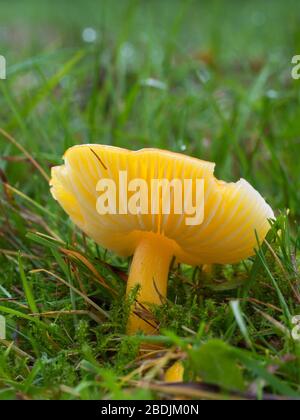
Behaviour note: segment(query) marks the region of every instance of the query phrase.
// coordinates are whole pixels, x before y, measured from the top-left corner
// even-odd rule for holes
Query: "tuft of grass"
[[[299,82],[290,78],[291,58],[300,50],[299,5],[295,0],[264,2],[255,0],[240,7],[238,0],[222,1],[103,1],[86,0],[84,8],[79,1],[61,1],[37,6],[36,0],[24,2],[17,0],[1,7],[1,54],[8,58],[7,80],[0,82],[0,189],[0,315],[5,316],[7,324],[7,340],[0,340],[0,399],[143,399],[187,397],[204,399],[300,399],[300,343],[291,337],[292,317],[300,314],[300,199],[299,158],[300,107]],[[75,144],[94,142],[105,143],[133,149],[156,147],[173,150],[216,162],[216,176],[229,181],[245,177],[270,201],[278,216],[265,242],[254,257],[234,266],[217,266],[210,277],[200,267],[174,266],[170,274],[168,299],[162,307],[153,308],[153,314],[160,322],[160,335],[153,337],[138,336],[126,337],[125,330],[129,303],[124,299],[129,262],[97,246],[74,227],[50,195],[48,183],[51,166],[59,164],[66,148]],[[185,382],[178,385],[163,383],[163,372],[177,359],[185,364]],[[82,40],[82,32],[88,26],[97,31],[97,41],[89,45]]]

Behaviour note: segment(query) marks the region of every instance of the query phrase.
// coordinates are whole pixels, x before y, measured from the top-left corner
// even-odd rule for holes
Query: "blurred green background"
[[[8,68],[7,80],[0,83],[0,111],[1,125],[17,138],[45,167],[57,163],[66,148],[77,143],[95,142],[113,144],[134,149],[142,147],[161,147],[216,161],[218,176],[228,180],[246,177],[278,208],[288,207],[299,215],[299,161],[298,157],[300,120],[299,101],[300,84],[291,78],[291,57],[300,51],[299,1],[228,1],[168,0],[132,1],[126,0],[92,1],[1,1],[0,32],[0,53],[7,58]],[[10,173],[13,182],[18,182],[20,173],[24,189],[35,189],[29,178],[28,168],[21,163],[13,165],[0,161],[1,167]],[[1,155],[15,153],[15,148],[0,141]]]

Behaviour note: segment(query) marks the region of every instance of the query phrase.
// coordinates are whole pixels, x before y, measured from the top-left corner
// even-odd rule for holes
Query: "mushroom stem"
[[[172,246],[164,236],[150,233],[142,239],[136,249],[131,266],[129,276],[127,287],[127,295],[136,285],[140,285],[137,301],[131,309],[127,328],[128,334],[133,334],[139,330],[147,334],[155,334],[156,330],[156,326],[152,319],[143,320],[144,316],[143,311],[149,308],[149,304],[161,305],[167,293],[168,274],[174,251]]]

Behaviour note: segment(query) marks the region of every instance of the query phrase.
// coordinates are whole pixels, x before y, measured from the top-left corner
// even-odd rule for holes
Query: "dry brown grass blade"
[[[141,355],[135,360],[135,364],[139,366],[128,374],[121,378],[122,383],[126,383],[132,379],[136,376],[143,376],[147,381],[152,380],[160,373],[162,378],[164,374],[164,370],[171,361],[182,359],[182,355],[178,354],[176,350],[162,349],[163,350],[149,351],[146,355]],[[127,367],[130,368],[130,365]]]
[[[147,389],[175,397],[177,399],[179,395],[188,399],[194,399],[217,400],[244,400],[248,398],[235,395],[225,395],[217,391],[212,387],[211,390],[202,384],[184,383],[179,384],[175,383],[153,383],[145,381],[130,381],[131,384],[137,387]]]
[[[39,313],[31,313],[30,316],[37,317],[57,317],[61,315],[88,315],[89,311],[85,310],[63,310],[61,311],[51,311]]]
[[[257,308],[254,308],[257,312],[261,314],[266,320],[278,330],[280,331],[284,334],[288,336],[290,335],[290,330],[278,321],[268,314],[264,312]]]
[[[20,214],[24,219],[25,220],[29,222],[32,222],[40,226],[54,239],[58,241],[63,242],[61,238],[51,229],[46,221],[41,217],[40,216],[33,213],[27,209],[22,211],[21,210]],[[35,232],[34,232],[32,233],[37,233]]]
[[[45,179],[48,183],[50,181],[50,177],[48,175],[40,165],[24,147],[18,142],[8,133],[4,130],[5,129],[0,128],[0,133],[9,141],[23,153],[28,159],[31,163],[41,174]]]
[[[23,358],[27,358],[33,361],[34,361],[34,358],[30,355],[16,346],[14,343],[6,340],[0,339],[0,344],[2,344],[7,347],[7,348],[12,350],[19,356]]]
[[[106,165],[104,163],[99,155],[91,148],[90,149],[90,150],[94,155],[96,158],[100,163],[102,167],[106,170],[108,169]]]
[[[264,306],[268,308],[276,311],[281,313],[284,311],[281,309],[274,305],[269,303],[263,302],[255,298],[240,298],[239,300],[241,301],[248,302],[259,305]],[[231,300],[231,298],[227,299],[230,300]]]
[[[39,258],[33,255],[21,252],[21,253],[19,252],[6,249],[0,249],[0,253],[4,255],[15,256],[17,257],[19,255],[23,258],[33,260],[39,260]]]
[[[76,251],[69,250],[65,248],[60,248],[60,251],[66,255],[66,256],[71,257],[77,259],[83,263],[94,275],[95,277],[101,285],[107,289],[112,293],[115,295],[117,295],[116,291],[114,290],[106,283],[104,278],[100,275],[96,269],[89,260],[80,253]]]
[[[29,273],[43,273],[47,274],[56,279],[71,289],[77,294],[83,298],[89,305],[93,307],[106,318],[110,318],[109,314],[100,307],[87,296],[85,295],[72,285],[60,277],[53,273],[45,269],[35,269],[37,270],[33,270]]]
[[[3,185],[4,192],[8,203],[12,203],[13,199],[13,195],[12,194],[9,190],[7,186],[8,182],[6,175],[2,169],[0,169],[0,179]]]
[[[183,399],[218,400],[257,400],[257,395],[253,393],[249,392],[242,393],[234,392],[222,393],[217,386],[211,385],[205,383],[197,382],[173,383],[138,381],[130,381],[130,384],[136,387],[152,390],[163,394],[175,397],[177,399],[178,395],[181,395]],[[263,394],[262,399],[275,401],[286,400],[294,400],[296,399],[280,395],[268,394]]]
[[[61,311],[51,311],[39,313],[34,313],[30,314],[30,316],[37,317],[47,317],[52,318],[50,317],[58,318],[61,316],[85,315],[86,315],[90,317],[90,318],[94,320],[101,325],[102,321],[95,313],[87,310],[63,310]]]
[[[292,285],[291,279],[290,281],[289,275],[280,260],[280,259],[266,239],[265,241],[264,241],[275,260],[288,281],[298,303],[300,303],[300,295],[297,289],[293,283]]]

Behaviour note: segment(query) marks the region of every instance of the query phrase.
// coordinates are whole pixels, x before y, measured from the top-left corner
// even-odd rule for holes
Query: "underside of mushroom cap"
[[[53,196],[69,215],[75,224],[98,243],[122,256],[129,256],[133,254],[137,246],[146,235],[155,235],[170,244],[174,249],[174,254],[180,262],[193,265],[207,263],[234,263],[253,255],[257,242],[256,234],[260,242],[264,239],[270,227],[268,219],[274,219],[274,212],[258,192],[246,181],[242,179],[236,183],[227,183],[217,180],[214,176],[214,164],[183,155],[157,149],[145,149],[135,152],[110,146],[96,145],[83,145],[70,148],[64,156],[65,164],[52,169],[51,189]],[[100,179],[112,179],[119,189],[119,172],[126,172],[129,180],[140,179],[145,180],[149,186],[152,179],[166,179],[170,181],[174,179],[200,179],[204,181],[204,219],[200,225],[186,225],[186,214],[175,214],[174,207],[170,208],[170,214],[117,214],[99,214],[96,209],[99,196],[97,188]],[[151,197],[149,188],[149,202]]]

